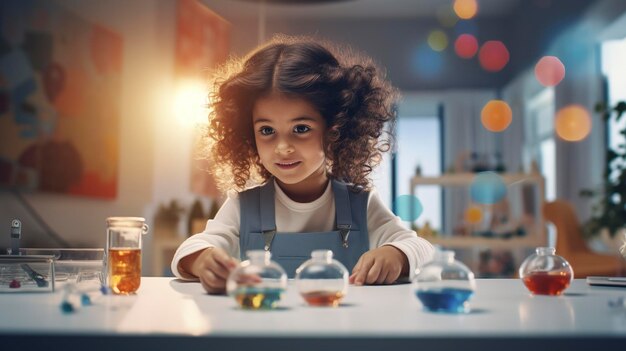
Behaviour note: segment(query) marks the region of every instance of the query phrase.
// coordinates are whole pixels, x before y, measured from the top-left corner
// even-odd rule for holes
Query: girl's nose
[[[275,149],[275,153],[278,154],[289,154],[293,152],[294,150],[293,146],[289,143],[285,141],[280,141],[277,145]]]

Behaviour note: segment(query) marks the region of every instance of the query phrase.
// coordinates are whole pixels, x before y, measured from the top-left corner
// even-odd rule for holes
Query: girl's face
[[[293,200],[302,202],[311,201],[323,193],[327,183],[327,178],[325,166],[324,139],[326,124],[322,116],[313,105],[304,99],[288,97],[280,94],[271,94],[256,101],[252,111],[254,133],[257,149],[263,166],[277,179],[280,186]]]

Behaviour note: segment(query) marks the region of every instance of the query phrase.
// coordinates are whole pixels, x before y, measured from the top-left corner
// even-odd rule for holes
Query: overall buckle
[[[336,227],[338,227],[341,237],[343,245],[344,248],[348,248],[348,238],[350,233],[351,225],[349,224],[340,224]]]
[[[265,243],[264,250],[266,251],[270,251],[272,242],[276,234],[276,229],[272,229],[272,230],[263,231],[262,233],[264,238]]]

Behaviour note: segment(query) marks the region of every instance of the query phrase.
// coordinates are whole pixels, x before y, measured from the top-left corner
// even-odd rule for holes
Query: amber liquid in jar
[[[314,291],[312,292],[302,293],[302,296],[309,305],[314,306],[320,306],[337,307],[344,295],[341,291]]]
[[[109,285],[114,294],[131,294],[137,291],[140,285],[141,271],[141,249],[111,248],[109,251],[108,263]]]
[[[532,272],[522,279],[526,286],[533,294],[542,295],[559,295],[570,285],[571,275],[569,272]]]

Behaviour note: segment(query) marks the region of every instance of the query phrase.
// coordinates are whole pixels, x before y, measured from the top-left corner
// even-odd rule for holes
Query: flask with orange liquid
[[[142,235],[146,234],[149,226],[145,223],[145,219],[140,217],[108,217],[107,221],[106,272],[106,283],[110,290],[115,294],[119,294],[126,295],[135,293],[138,289],[140,285],[141,275],[141,249]]]
[[[310,306],[329,307],[337,307],[347,292],[349,275],[347,270],[343,264],[333,258],[333,252],[330,250],[314,250],[311,254],[311,258],[303,263],[296,271],[296,285],[301,295]]]
[[[570,264],[562,257],[555,254],[555,248],[551,247],[537,247],[535,253],[526,258],[521,265],[519,269],[519,275],[525,285],[532,294],[539,295],[561,295],[564,290],[568,288],[574,276],[573,270]]]

